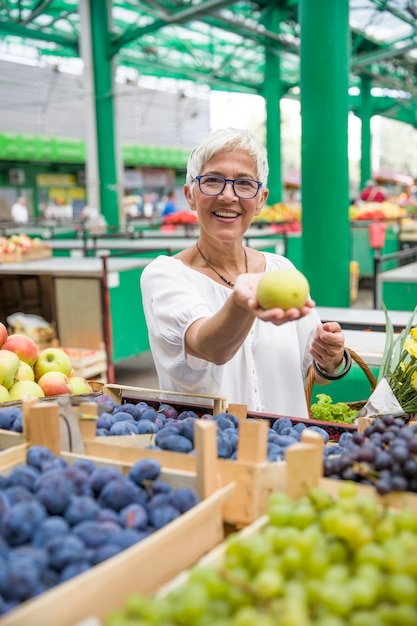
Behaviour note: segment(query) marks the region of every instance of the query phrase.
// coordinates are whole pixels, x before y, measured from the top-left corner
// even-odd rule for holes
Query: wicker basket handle
[[[370,384],[371,392],[375,390],[377,383],[377,381],[374,375],[366,363],[356,352],[349,348],[346,348],[349,352],[352,358],[360,367],[363,371],[367,378]],[[305,396],[307,404],[307,408],[311,406],[312,396],[313,387],[315,382],[315,371],[313,366],[310,366],[307,376],[305,388]]]

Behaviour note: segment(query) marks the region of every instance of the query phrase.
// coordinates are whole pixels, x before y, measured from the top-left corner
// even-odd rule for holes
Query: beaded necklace
[[[210,269],[212,269],[218,277],[230,287],[234,287],[235,283],[229,280],[219,273],[208,260],[202,252],[199,246],[198,242],[196,242],[196,244],[197,250],[202,258]],[[245,272],[248,273],[248,263],[247,254],[245,248],[243,248],[244,255],[245,261]]]

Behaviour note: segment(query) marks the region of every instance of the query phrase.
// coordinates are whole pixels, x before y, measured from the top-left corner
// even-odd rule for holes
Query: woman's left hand
[[[321,368],[327,372],[332,373],[337,369],[343,360],[344,352],[344,344],[345,340],[343,332],[340,326],[337,322],[325,322],[317,327],[313,339],[310,350],[311,355]]]

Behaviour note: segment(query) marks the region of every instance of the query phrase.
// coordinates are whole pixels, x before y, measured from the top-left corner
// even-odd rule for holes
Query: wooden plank
[[[61,435],[60,424],[59,407],[56,402],[46,403],[39,402],[28,407],[26,422],[30,436],[29,441],[30,445],[39,445],[48,447],[54,454],[59,455],[61,447]]]
[[[96,457],[100,457],[106,459],[122,460],[131,463],[143,458],[152,458],[158,460],[163,467],[175,469],[182,469],[190,471],[196,471],[196,463],[195,456],[188,455],[175,452],[143,449],[137,446],[133,440],[136,436],[132,437],[132,445],[128,447],[127,443],[123,445],[112,444],[109,440],[113,437],[103,437],[85,441],[85,449],[87,454]]]
[[[3,449],[18,445],[19,445],[25,442],[25,438],[23,434],[11,431],[0,429],[0,449]]]
[[[269,422],[266,420],[245,420],[240,423],[239,428],[239,437],[237,457],[239,461],[253,463],[267,462],[267,451]]]
[[[18,608],[12,611],[0,620],[1,626],[45,626],[45,623],[63,626],[71,626],[89,617],[104,618],[111,611],[120,608],[132,593],[137,592],[147,595],[152,594],[176,575],[196,562],[203,555],[224,540],[222,510],[225,500],[233,490],[233,484],[217,492],[183,515],[138,544],[94,567],[90,570],[24,603]]]
[[[294,500],[306,495],[309,489],[318,486],[322,475],[322,463],[318,463],[317,448],[315,444],[303,443],[297,443],[290,446],[286,449],[287,494]]]
[[[410,492],[393,492],[383,496],[380,496],[376,491],[374,487],[370,485],[363,485],[358,483],[354,483],[357,490],[358,494],[368,496],[375,499],[378,502],[385,507],[396,510],[408,508],[417,514],[417,494]],[[321,478],[319,485],[321,487],[330,495],[336,498],[338,497],[339,490],[343,484],[343,481],[326,478]]]
[[[81,434],[83,440],[95,438],[96,434],[96,428],[98,412],[98,407],[97,403],[91,402],[81,402],[76,411],[76,415],[79,421],[79,426]]]
[[[228,405],[228,413],[232,414],[233,415],[239,419],[239,421],[243,421],[247,419],[247,405],[243,404],[240,404],[232,403]]]
[[[201,498],[206,498],[217,490],[220,484],[220,477],[218,473],[217,442],[217,427],[215,421],[210,421],[196,420],[194,432],[195,446],[196,455],[197,491]]]

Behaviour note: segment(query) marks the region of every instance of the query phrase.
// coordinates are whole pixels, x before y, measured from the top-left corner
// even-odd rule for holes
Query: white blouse
[[[225,397],[228,403],[245,404],[248,411],[295,417],[309,417],[304,392],[305,377],[312,360],[309,351],[313,333],[321,320],[314,308],[306,317],[277,326],[256,319],[242,346],[228,363],[219,365],[186,354],[184,348],[186,331],[193,322],[202,317],[210,317],[221,308],[230,295],[230,289],[185,265],[178,259],[167,256],[159,256],[144,269],[141,279],[143,306],[148,329],[150,345],[159,381],[159,388],[163,390]],[[286,257],[264,251],[267,271],[283,267],[294,267]]]

